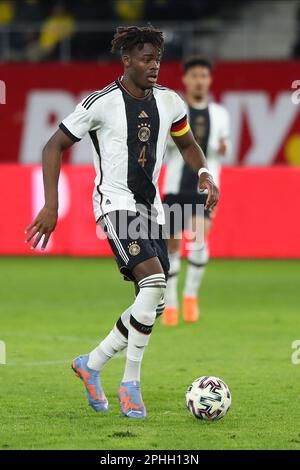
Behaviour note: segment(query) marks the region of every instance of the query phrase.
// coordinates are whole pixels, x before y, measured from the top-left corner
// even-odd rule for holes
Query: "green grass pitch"
[[[37,257],[33,258],[0,258],[0,340],[5,341],[7,348],[7,365],[0,365],[0,448],[5,449],[279,449],[300,449],[300,365],[292,365],[292,341],[300,338],[299,298],[300,286],[300,261],[241,261],[211,260],[201,291],[201,321],[196,325],[180,324],[178,328],[169,329],[157,324],[145,355],[142,380],[144,398],[148,412],[147,420],[136,421],[124,418],[120,415],[116,394],[124,365],[124,356],[113,359],[103,372],[103,381],[110,403],[110,411],[106,414],[96,414],[87,406],[82,384],[74,375],[70,368],[70,359],[93,348],[109,330],[118,316],[131,302],[133,291],[131,284],[123,281],[112,259],[81,259]],[[229,384],[233,397],[232,408],[223,420],[211,423],[199,421],[190,416],[185,407],[185,390],[191,381],[201,375],[217,375]]]

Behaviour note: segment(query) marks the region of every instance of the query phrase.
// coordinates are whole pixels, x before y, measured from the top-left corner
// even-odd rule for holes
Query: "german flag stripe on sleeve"
[[[190,130],[190,126],[188,121],[187,119],[187,115],[186,115],[178,121],[172,124],[171,129],[171,136],[173,136],[178,137],[183,135],[189,131]]]

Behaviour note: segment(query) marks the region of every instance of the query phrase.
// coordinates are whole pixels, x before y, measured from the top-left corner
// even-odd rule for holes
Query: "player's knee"
[[[160,304],[162,298],[166,287],[166,279],[164,273],[160,273],[154,275],[148,276],[139,281],[139,287],[140,289],[136,303],[141,304],[138,316],[139,315],[141,323],[149,324],[154,323],[157,313],[157,309]]]

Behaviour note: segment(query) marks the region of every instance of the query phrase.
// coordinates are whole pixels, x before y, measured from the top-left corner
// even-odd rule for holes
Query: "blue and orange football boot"
[[[130,381],[128,382],[123,382],[120,384],[120,388],[118,392],[118,397],[120,402],[121,410],[124,416],[131,418],[146,418],[146,409],[141,395],[140,382],[134,381]]]
[[[100,375],[99,371],[92,370],[87,366],[89,355],[78,356],[80,357],[73,360],[72,364],[72,368],[76,375],[78,377],[83,381],[86,389],[86,395],[88,399],[89,405],[97,412],[101,412],[108,411],[108,402],[100,382]]]

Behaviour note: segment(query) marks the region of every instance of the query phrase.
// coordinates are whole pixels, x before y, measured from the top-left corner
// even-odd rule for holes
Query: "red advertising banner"
[[[232,151],[226,163],[230,165],[249,165],[254,166],[282,164],[300,165],[300,62],[250,62],[216,63],[212,93],[215,99],[223,103],[229,111],[231,118],[231,129]],[[36,164],[40,162],[42,148],[61,120],[74,109],[75,105],[90,91],[100,89],[121,75],[122,69],[120,63],[75,63],[71,64],[44,63],[40,64],[2,64],[0,72],[0,80],[6,84],[6,104],[0,104],[0,128],[1,142],[0,161],[28,164]],[[179,63],[162,63],[159,79],[160,83],[178,91],[182,90],[181,68]],[[65,158],[65,162],[80,164],[91,164],[90,141],[86,138],[73,147]]]
[[[300,221],[298,215],[300,203],[300,168],[278,167],[264,168],[228,167],[223,169],[221,177],[221,196],[210,237],[209,243],[212,257],[241,257],[300,258]],[[92,210],[92,197],[94,170],[89,166],[81,166],[65,165],[62,170],[59,186],[60,207],[58,224],[45,253],[54,254],[93,256],[102,256],[111,254],[107,241],[97,238],[96,227]],[[43,205],[43,188],[41,166],[3,165],[0,172],[0,218],[2,222],[0,234],[0,254],[36,254],[24,243],[25,237],[24,230]]]

